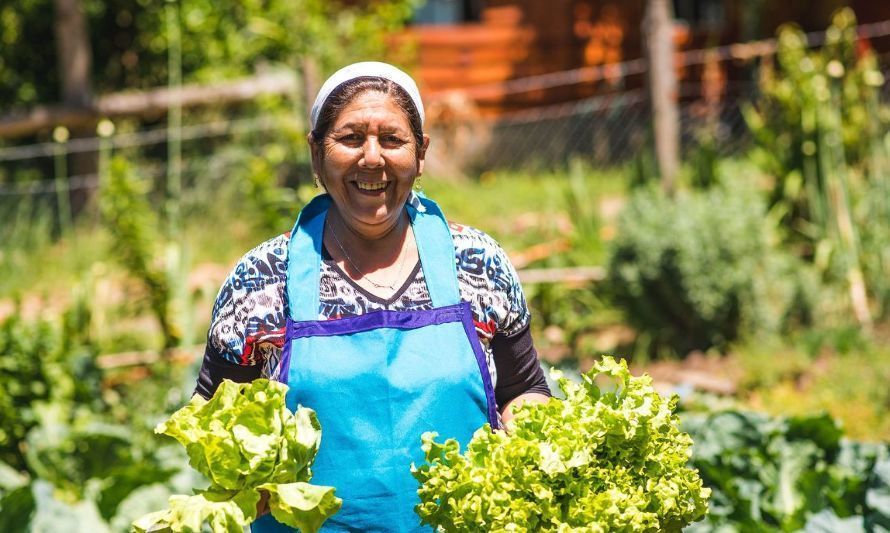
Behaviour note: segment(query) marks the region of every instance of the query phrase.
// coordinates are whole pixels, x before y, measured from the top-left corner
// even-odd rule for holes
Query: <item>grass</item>
[[[741,371],[739,399],[750,408],[778,415],[799,415],[826,412],[841,422],[848,437],[854,440],[877,441],[890,441],[890,349],[879,340],[868,340],[846,328],[834,328],[826,330],[812,330],[788,339],[747,343],[733,351],[732,358]]]

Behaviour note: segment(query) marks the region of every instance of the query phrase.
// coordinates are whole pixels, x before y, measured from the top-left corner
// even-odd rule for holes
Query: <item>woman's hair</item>
[[[343,109],[356,97],[366,92],[374,91],[389,95],[392,99],[405,114],[408,119],[417,148],[418,158],[420,154],[420,150],[423,145],[423,133],[421,119],[417,109],[408,93],[396,83],[387,79],[379,77],[358,77],[345,82],[332,91],[326,100],[319,114],[315,129],[311,133],[314,142],[320,143]]]

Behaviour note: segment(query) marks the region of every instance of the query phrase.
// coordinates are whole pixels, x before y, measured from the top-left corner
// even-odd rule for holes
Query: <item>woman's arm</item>
[[[258,365],[248,366],[238,365],[227,360],[215,350],[211,342],[208,342],[202,364],[198,375],[195,393],[200,395],[206,399],[210,399],[225,378],[239,383],[248,383],[260,377],[262,368]]]
[[[284,300],[284,278],[287,243],[287,235],[281,235],[265,242],[243,255],[222,285],[214,304],[204,357],[197,381],[195,392],[206,398],[212,397],[223,378],[245,384],[263,376],[264,370],[276,361],[283,345],[286,316]]]
[[[496,334],[490,343],[498,378],[495,393],[496,399],[503,421],[506,422],[513,417],[510,407],[520,405],[526,401],[546,401],[551,395],[531,337],[530,325],[526,324],[524,328],[512,335]]]

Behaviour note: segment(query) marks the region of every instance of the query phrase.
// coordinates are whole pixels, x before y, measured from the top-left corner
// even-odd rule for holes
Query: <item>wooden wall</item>
[[[491,114],[571,100],[597,93],[642,85],[642,76],[623,79],[609,79],[596,83],[517,93],[497,89],[508,80],[596,65],[606,65],[642,57],[642,38],[640,26],[643,19],[645,0],[488,0],[485,4],[480,22],[449,25],[413,26],[396,40],[402,44],[410,43],[413,50],[413,71],[431,101],[453,89],[484,86],[486,90],[475,100],[483,114]],[[842,5],[852,4],[862,23],[890,19],[890,0],[787,0],[776,2],[761,0],[760,13],[752,12],[752,3],[744,0],[723,0],[726,21],[719,29],[678,25],[675,42],[680,50],[771,37],[782,22],[795,19],[807,31],[825,29],[833,11]],[[705,69],[697,67],[679,71],[689,81],[701,80]],[[876,43],[879,49],[890,50],[890,37]],[[750,77],[750,72],[741,67],[734,74]]]

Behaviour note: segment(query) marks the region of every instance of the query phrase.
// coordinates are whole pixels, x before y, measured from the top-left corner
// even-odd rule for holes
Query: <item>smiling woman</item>
[[[350,65],[334,74],[322,87],[312,109],[309,141],[316,180],[325,191],[302,210],[292,231],[261,244],[240,260],[218,295],[196,392],[209,398],[224,378],[242,382],[266,376],[289,384],[288,407],[303,405],[315,409],[325,435],[313,468],[313,484],[334,486],[344,503],[341,511],[324,525],[324,531],[424,531],[412,509],[419,501],[410,466],[423,460],[420,436],[430,430],[465,443],[485,423],[500,429],[511,417],[511,407],[521,402],[543,400],[550,396],[529,332],[530,315],[515,271],[499,245],[480,230],[447,222],[435,203],[412,192],[415,180],[422,174],[429,137],[423,133],[424,109],[415,82],[405,73],[385,63],[369,62]],[[253,532],[285,531],[285,527],[266,514],[253,524]]]

